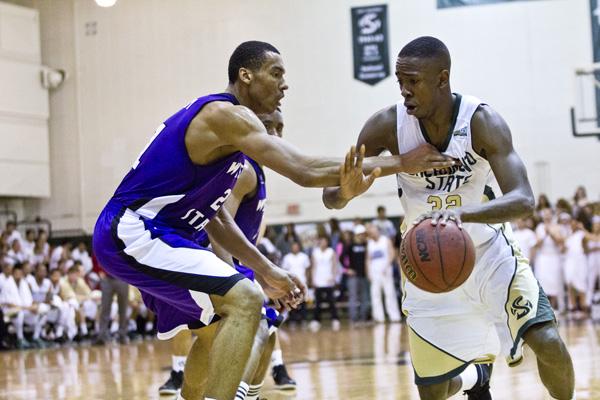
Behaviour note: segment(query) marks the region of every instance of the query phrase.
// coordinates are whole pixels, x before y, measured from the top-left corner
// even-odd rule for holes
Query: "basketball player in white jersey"
[[[451,219],[469,233],[476,247],[476,265],[468,280],[460,287],[447,293],[435,294],[420,290],[403,276],[403,311],[407,316],[411,357],[421,399],[436,400],[445,399],[461,391],[467,395],[469,400],[490,399],[489,380],[493,359],[501,350],[511,366],[521,362],[523,342],[529,345],[536,357],[541,380],[553,398],[565,400],[574,398],[574,372],[570,356],[559,335],[551,308],[525,260],[506,232],[503,223],[533,213],[534,201],[524,165],[512,145],[511,133],[506,123],[498,113],[475,97],[452,93],[449,82],[450,56],[447,47],[435,37],[420,37],[407,44],[400,52],[396,65],[396,74],[404,101],[377,112],[365,124],[358,139],[358,146],[366,145],[366,155],[376,155],[387,149],[394,154],[401,154],[423,143],[429,143],[444,154],[460,160],[460,165],[416,174],[402,173],[397,175],[398,190],[406,215],[407,225],[430,217],[432,224],[446,224]],[[354,190],[349,179],[338,188],[325,189],[323,198],[325,205],[331,208],[341,208],[353,197],[361,193],[360,189]],[[494,175],[504,195],[483,204],[481,196],[490,174]],[[355,171],[357,189],[363,178]]]

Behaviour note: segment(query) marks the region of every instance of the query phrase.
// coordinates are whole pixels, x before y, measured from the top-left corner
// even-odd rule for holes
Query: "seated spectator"
[[[33,248],[33,252],[30,260],[32,264],[49,263],[49,245],[45,240],[44,236],[40,235],[36,240]]]
[[[32,256],[33,258],[35,244],[36,242],[36,237],[35,230],[31,229],[27,229],[25,238],[22,242],[22,248],[30,261]]]
[[[67,340],[71,340],[77,335],[76,314],[79,307],[75,294],[68,283],[62,278],[63,276],[59,269],[55,269],[50,272],[50,282],[51,284],[48,295],[48,300],[53,308],[49,314],[49,320],[56,324],[55,338],[60,340],[66,332]]]
[[[50,258],[50,270],[57,268],[60,261],[63,260],[68,260],[70,259],[72,244],[66,241],[60,245],[53,249]]]
[[[6,242],[10,245],[16,240],[22,241],[22,237],[20,232],[16,229],[16,223],[13,221],[10,221],[6,222],[6,228],[4,232],[6,236]]]
[[[70,287],[74,293],[79,307],[77,315],[77,323],[78,321],[81,336],[85,337],[89,334],[87,326],[86,319],[95,321],[96,319],[98,307],[96,302],[92,298],[92,291],[81,276],[80,269],[78,265],[73,265],[68,270],[66,278],[63,278]]]
[[[9,317],[15,328],[17,337],[17,349],[28,348],[35,346],[40,347],[44,347],[44,343],[40,337],[43,327],[46,322],[46,317],[49,307],[39,304],[34,303],[30,289],[28,284],[24,278],[21,264],[16,264],[13,268],[12,277],[6,280],[1,293],[0,305],[3,309],[3,312]],[[24,324],[33,327],[33,345],[26,340],[24,336]]]
[[[13,264],[21,264],[24,262],[29,260],[29,258],[22,248],[21,241],[20,239],[13,239],[10,245],[10,248],[7,253],[6,256],[11,259]]]
[[[86,275],[91,271],[93,267],[92,260],[88,252],[86,244],[84,242],[80,242],[76,248],[71,252],[71,259],[75,261],[79,261],[83,267],[83,274]]]

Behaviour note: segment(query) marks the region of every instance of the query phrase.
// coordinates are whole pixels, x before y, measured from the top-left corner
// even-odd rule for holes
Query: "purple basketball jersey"
[[[165,121],[157,130],[154,136],[134,164],[119,186],[109,202],[109,206],[126,207],[134,211],[146,220],[148,229],[152,229],[156,233],[175,231],[185,237],[192,237],[195,232],[202,230],[219,209],[229,195],[243,169],[244,157],[243,153],[237,152],[207,165],[198,165],[193,163],[188,154],[185,142],[185,135],[190,122],[201,110],[204,105],[214,101],[225,101],[238,105],[238,101],[233,95],[225,93],[200,97]]]

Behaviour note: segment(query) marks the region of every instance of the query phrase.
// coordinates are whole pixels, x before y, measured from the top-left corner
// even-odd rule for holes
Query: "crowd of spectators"
[[[91,340],[96,344],[104,344],[114,339],[126,344],[131,336],[155,334],[153,315],[144,305],[138,290],[106,274],[90,254],[85,241],[65,241],[50,245],[47,231],[27,229],[22,236],[14,222],[8,221],[0,234],[0,348],[27,348],[66,344],[73,342]],[[385,207],[379,206],[376,219],[368,221],[359,220],[341,222],[333,218],[326,223],[297,226],[290,224],[278,230],[269,226],[257,247],[277,265],[298,275],[310,289],[307,302],[288,316],[289,324],[308,325],[311,330],[318,330],[323,323],[329,323],[334,330],[340,329],[340,319],[347,318],[353,326],[370,323],[397,322],[401,320],[400,306],[401,292],[398,252],[401,236],[398,228],[403,218],[393,221],[387,217]],[[579,187],[571,200],[560,199],[553,205],[545,195],[539,195],[534,215],[512,222],[513,235],[524,258],[528,260],[543,289],[558,312],[570,312],[577,318],[589,317],[593,305],[600,305],[600,203],[588,201],[584,187]]]
[[[79,341],[92,340],[101,343],[108,341],[112,333],[118,333],[118,339],[122,342],[126,341],[130,332],[153,331],[151,314],[146,311],[138,291],[125,285],[126,302],[113,303],[112,297],[103,299],[102,293],[110,280],[89,253],[85,241],[73,243],[67,240],[52,246],[48,241],[48,233],[43,230],[28,229],[24,236],[18,231],[15,223],[9,220],[0,235],[0,348],[39,348]],[[144,324],[143,329],[138,328],[138,324]],[[121,317],[118,324],[117,315]]]

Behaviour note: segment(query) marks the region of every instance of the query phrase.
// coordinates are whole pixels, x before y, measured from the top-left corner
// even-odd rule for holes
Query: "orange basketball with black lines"
[[[400,264],[406,279],[422,290],[433,293],[439,293],[448,292],[458,287],[465,282],[472,272],[475,262],[475,251],[473,243],[467,232],[459,228],[454,221],[448,221],[446,225],[432,225],[430,219],[425,219],[410,229],[405,236],[400,247]]]

